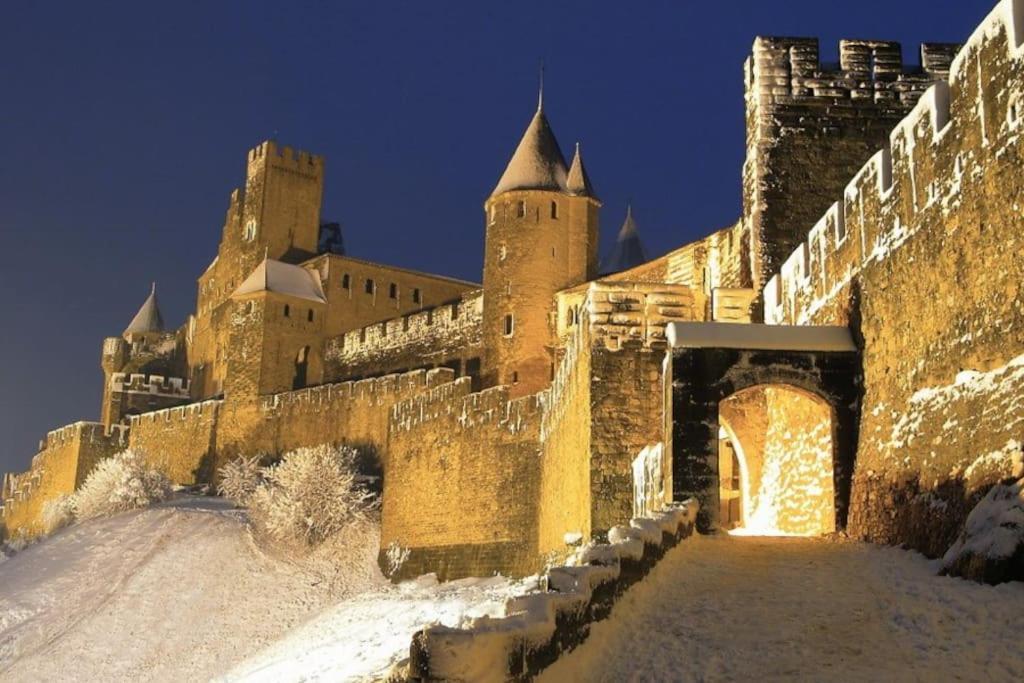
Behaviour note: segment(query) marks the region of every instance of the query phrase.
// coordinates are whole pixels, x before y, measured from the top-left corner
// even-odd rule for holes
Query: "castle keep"
[[[964,45],[924,44],[911,65],[892,41],[842,40],[838,65],[822,64],[816,39],[758,38],[744,67],[747,153],[742,172],[743,211],[735,223],[648,261],[631,211],[607,259],[599,261],[600,179],[590,180],[579,145],[567,160],[540,103],[481,213],[486,237],[481,284],[374,263],[339,252],[336,227],[320,223],[325,161],[266,141],[248,152],[244,186],[231,194],[218,253],[199,279],[195,310],[179,328],[165,328],[155,287],[123,333],[102,342],[103,396],[99,422],[71,424],[47,435],[27,472],[3,477],[3,521],[7,534],[37,534],[43,503],[79,486],[95,462],[125,448],[136,449],[180,484],[212,483],[220,466],[234,457],[326,443],[352,444],[375,454],[384,475],[381,546],[410,550],[398,577],[435,570],[443,579],[500,572],[528,574],[569,550],[568,539],[588,538],[673,499],[699,498],[701,526],[812,534],[843,530],[857,538],[910,545],[933,557],[944,552],[985,490],[1019,470],[1024,423],[1024,268],[1021,264],[1024,142],[1024,0],[1003,0]]]

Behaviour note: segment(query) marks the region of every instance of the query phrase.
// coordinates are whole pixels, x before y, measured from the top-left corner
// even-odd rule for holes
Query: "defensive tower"
[[[542,389],[552,379],[554,331],[551,318],[553,295],[560,290],[593,279],[597,273],[598,217],[600,205],[589,179],[578,147],[569,168],[544,112],[542,96],[535,114],[491,196],[485,201],[486,231],[483,282],[484,296],[483,317],[485,354],[482,371],[484,385],[508,384],[512,396],[526,395]]]

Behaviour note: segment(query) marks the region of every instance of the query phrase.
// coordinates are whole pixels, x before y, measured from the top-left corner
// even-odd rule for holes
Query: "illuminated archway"
[[[834,419],[830,405],[814,394],[785,384],[751,386],[724,399],[719,403],[719,525],[736,533],[759,535],[816,535],[833,532],[836,528],[834,474]]]

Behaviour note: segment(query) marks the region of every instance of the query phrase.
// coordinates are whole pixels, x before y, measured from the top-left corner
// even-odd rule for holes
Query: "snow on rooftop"
[[[547,190],[559,192],[567,192],[567,180],[568,170],[563,155],[542,108],[538,108],[504,172],[490,196],[496,196],[505,192],[516,190]]]
[[[857,350],[847,327],[837,326],[801,326],[727,323],[715,322],[672,322],[667,327],[667,337],[671,348],[723,348],[769,350],[853,352]]]
[[[268,291],[326,304],[326,298],[319,280],[313,273],[304,268],[275,260],[265,259],[234,292],[232,296],[241,296],[263,291]]]

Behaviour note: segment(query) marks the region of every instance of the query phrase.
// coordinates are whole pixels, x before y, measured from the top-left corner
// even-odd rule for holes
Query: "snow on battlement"
[[[838,200],[808,232],[807,240],[796,248],[764,288],[766,322],[806,324],[868,264],[884,261],[919,229],[941,230],[946,218],[959,209],[963,183],[979,181],[985,173],[984,157],[1005,154],[1018,145],[1024,122],[1024,57],[1022,53],[1024,0],[1003,0],[977,29],[950,64],[949,80],[934,83],[891,133],[889,146],[876,152],[854,177]],[[963,134],[973,128],[981,130],[981,137]]]
[[[156,375],[117,373],[113,373],[110,380],[111,390],[116,392],[137,393],[179,398],[189,399],[189,383],[186,379]]]

